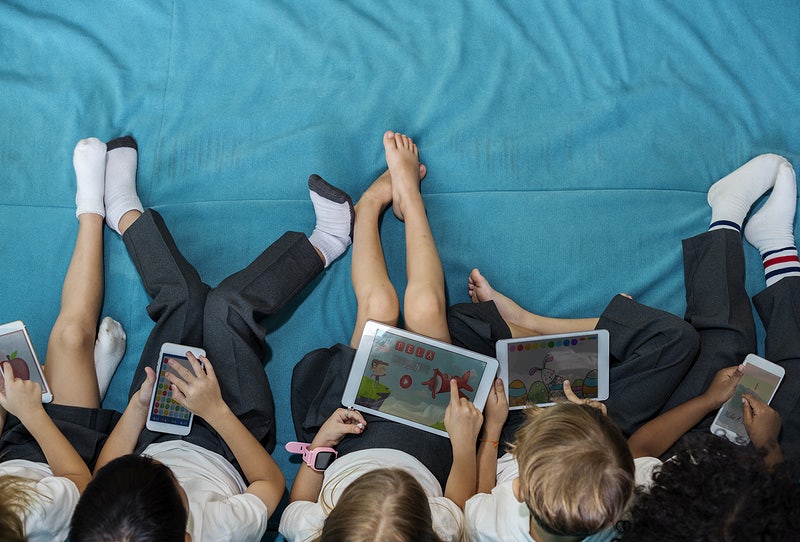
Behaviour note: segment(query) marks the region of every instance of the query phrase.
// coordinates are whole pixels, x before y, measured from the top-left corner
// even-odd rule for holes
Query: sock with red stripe
[[[758,199],[773,186],[779,168],[784,164],[788,164],[787,159],[775,154],[764,154],[757,156],[716,182],[709,190],[707,199],[712,211],[710,230],[723,228],[732,229],[741,233],[741,227],[747,214]]]
[[[760,252],[763,261],[767,287],[787,276],[800,276],[800,267],[793,229],[796,207],[797,191],[795,175],[792,166],[787,162],[779,167],[772,193],[763,206],[749,220],[744,230],[746,239]]]

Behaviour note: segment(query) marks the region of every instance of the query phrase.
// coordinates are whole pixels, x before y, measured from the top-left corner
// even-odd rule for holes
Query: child
[[[2,363],[4,392],[0,393],[0,462],[0,529],[8,540],[51,541],[66,540],[71,515],[81,493],[91,479],[90,470],[105,439],[119,417],[119,413],[100,408],[101,400],[125,349],[125,335],[120,324],[108,317],[97,328],[103,301],[103,227],[105,187],[118,181],[117,166],[128,140],[122,137],[106,144],[95,138],[80,140],[74,149],[73,162],[77,180],[76,213],[79,223],[76,243],[63,284],[60,311],[50,334],[44,371],[53,394],[53,403],[42,405],[40,384],[15,377],[11,363]]]
[[[294,368],[292,387],[292,412],[298,439],[308,443],[308,448],[337,447],[338,457],[323,473],[302,464],[292,486],[289,505],[281,516],[280,533],[290,541],[306,541],[341,534],[342,539],[458,540],[461,534],[464,502],[476,489],[475,443],[483,417],[471,402],[459,397],[455,381],[451,381],[451,399],[444,418],[449,439],[377,417],[363,416],[357,411],[339,408],[345,382],[367,319],[397,325],[399,318],[399,298],[389,279],[380,241],[379,218],[391,203],[395,215],[405,223],[407,286],[404,299],[405,328],[445,342],[451,341],[446,320],[443,270],[429,225],[419,186],[426,169],[419,163],[417,146],[407,136],[389,131],[383,137],[388,169],[365,191],[356,206],[352,263],[352,281],[358,304],[356,323],[349,347],[341,344],[309,353]],[[394,533],[388,539],[375,533]]]
[[[119,232],[152,300],[147,311],[156,323],[146,342],[131,390],[129,404],[99,456],[96,473],[75,510],[70,535],[72,542],[101,539],[208,540],[259,541],[266,530],[267,517],[275,510],[284,492],[285,479],[269,453],[274,447],[274,409],[270,387],[262,364],[266,346],[263,319],[278,312],[290,299],[347,249],[351,241],[352,205],[349,196],[313,174],[309,180],[310,195],[318,219],[312,236],[288,231],[245,268],[212,288],[202,282],[197,272],[181,254],[160,215],[151,209],[143,212],[135,188],[135,176],[130,177],[124,197],[128,208],[108,223]],[[194,373],[173,364],[179,376],[170,376],[173,398],[197,416],[187,437],[155,433],[145,429],[150,396],[155,380],[153,367],[164,342],[203,347],[209,356],[197,358],[187,352]]]
[[[793,230],[796,201],[796,182],[792,166],[780,156],[762,154],[716,183],[709,191],[712,219],[709,231],[683,242],[687,296],[687,320],[697,328],[701,339],[701,350],[696,362],[666,406],[664,414],[648,423],[631,436],[629,443],[635,456],[662,456],[687,431],[707,433],[717,411],[733,394],[742,375],[741,361],[756,348],[755,325],[744,279],[744,256],[741,240],[741,226],[752,205],[763,193],[772,188],[772,193],[762,208],[753,215],[744,230],[746,239],[757,248],[763,257],[767,288],[752,299],[766,329],[765,356],[786,369],[786,375],[775,396],[774,410],[753,394],[743,394],[744,422],[754,446],[765,451],[767,464],[774,464],[783,461],[783,453],[779,444],[780,412],[786,421],[782,441],[793,458],[800,456],[800,433],[798,429],[797,400],[800,395],[796,360],[800,357],[797,341],[800,325],[796,308],[800,299],[800,272]]]

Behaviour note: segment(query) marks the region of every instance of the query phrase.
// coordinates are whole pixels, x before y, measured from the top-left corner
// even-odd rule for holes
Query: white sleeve
[[[461,509],[451,499],[444,497],[429,497],[429,505],[431,510],[433,527],[438,536],[446,542],[451,541],[456,542],[462,539],[463,526],[464,522],[464,515]]]
[[[281,515],[279,530],[280,534],[289,542],[303,542],[312,540],[318,536],[322,529],[326,516],[323,512],[320,504],[307,501],[295,501],[287,506]]]
[[[202,540],[260,541],[266,531],[269,512],[265,504],[255,495],[245,493],[232,496],[224,500],[208,502],[203,509],[202,518],[199,518],[202,525],[201,536]]]
[[[71,517],[80,496],[77,486],[69,479],[62,477],[48,476],[35,483],[35,500],[26,515],[25,522],[25,530],[29,542],[54,542],[64,541],[68,538]]]

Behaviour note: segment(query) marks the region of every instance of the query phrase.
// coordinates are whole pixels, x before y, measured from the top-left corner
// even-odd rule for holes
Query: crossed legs
[[[379,225],[381,216],[390,203],[397,218],[404,221],[406,238],[406,264],[407,284],[404,296],[404,320],[406,329],[449,343],[450,337],[447,325],[443,269],[427,217],[419,184],[426,171],[419,162],[417,146],[407,136],[388,131],[383,139],[388,169],[368,187],[355,207],[355,217],[351,277],[358,304],[356,322],[350,346],[357,349],[366,320],[375,320],[391,325],[397,325],[400,312],[399,297],[389,278],[380,238]]]

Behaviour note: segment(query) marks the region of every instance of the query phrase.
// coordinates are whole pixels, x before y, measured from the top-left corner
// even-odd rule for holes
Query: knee
[[[407,290],[404,302],[404,320],[408,329],[422,330],[430,328],[433,325],[446,324],[446,303],[444,297],[435,293],[427,292],[413,292],[410,294]]]
[[[93,352],[97,336],[96,324],[88,322],[72,319],[59,318],[53,328],[50,336],[49,343],[51,347],[66,351],[80,351]]]
[[[358,311],[364,318],[384,322],[397,322],[399,315],[399,301],[393,290],[381,289],[375,289],[358,298]]]
[[[236,305],[236,300],[224,289],[215,288],[210,291],[205,299],[204,316],[205,320],[225,321],[227,320],[230,309]]]
[[[682,319],[675,317],[674,325],[670,326],[664,333],[667,337],[667,344],[678,350],[684,352],[686,358],[694,359],[700,351],[700,337],[698,331],[690,324]]]

